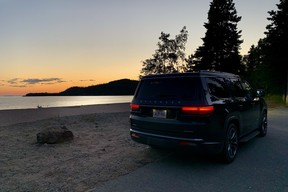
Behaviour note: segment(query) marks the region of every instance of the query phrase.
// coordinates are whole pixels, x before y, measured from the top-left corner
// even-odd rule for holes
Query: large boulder
[[[53,144],[68,141],[73,140],[74,136],[72,132],[65,127],[67,126],[63,126],[61,127],[51,127],[47,128],[41,132],[37,134],[37,143],[41,144],[45,144],[45,143],[49,144]]]

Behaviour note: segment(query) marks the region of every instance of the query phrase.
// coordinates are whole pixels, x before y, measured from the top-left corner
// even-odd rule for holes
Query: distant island
[[[135,91],[139,81],[127,79],[119,79],[121,80],[112,81],[108,83],[104,84],[95,85],[86,87],[77,87],[77,86],[69,88],[62,92],[56,93],[49,93],[43,92],[45,93],[29,93],[24,96],[94,96],[115,95],[133,95]]]

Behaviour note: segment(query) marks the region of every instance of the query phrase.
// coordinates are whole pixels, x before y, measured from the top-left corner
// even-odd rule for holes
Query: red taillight
[[[185,146],[196,146],[197,144],[187,141],[180,141],[179,144]]]
[[[214,111],[214,107],[212,106],[196,106],[198,107],[186,106],[188,107],[183,107],[181,108],[182,112],[189,114],[207,115],[212,113]]]
[[[139,110],[140,108],[140,106],[136,104],[130,104],[130,109],[133,110]]]
[[[140,136],[134,133],[132,133],[131,136],[135,138],[140,138]]]

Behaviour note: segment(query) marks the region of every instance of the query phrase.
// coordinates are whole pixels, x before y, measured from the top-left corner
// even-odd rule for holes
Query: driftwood
[[[67,126],[62,126],[64,127],[51,127],[47,128],[43,131],[37,134],[37,143],[41,144],[45,144],[45,143],[49,144],[53,144],[68,141],[73,140],[74,136],[72,132],[65,127]]]

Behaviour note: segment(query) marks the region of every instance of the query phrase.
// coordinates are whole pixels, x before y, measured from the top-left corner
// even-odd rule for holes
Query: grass
[[[286,102],[286,105],[283,99],[283,96],[281,95],[267,95],[266,97],[265,95],[265,100],[269,108],[274,108],[283,106],[282,107],[288,106]]]

